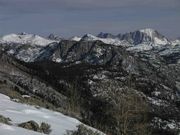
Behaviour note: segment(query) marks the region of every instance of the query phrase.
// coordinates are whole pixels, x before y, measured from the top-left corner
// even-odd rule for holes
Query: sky
[[[114,34],[124,33],[140,29],[147,28],[152,28],[157,30],[161,33],[170,38],[180,37],[180,0],[0,0],[0,35],[23,32],[37,34],[41,35],[46,36],[52,33],[58,35],[62,37],[69,37],[77,35],[79,36],[84,34],[89,33],[96,35],[101,32],[106,32]]]

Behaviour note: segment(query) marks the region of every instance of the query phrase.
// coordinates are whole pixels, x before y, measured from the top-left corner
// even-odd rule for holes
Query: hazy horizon
[[[105,32],[115,34],[124,33],[137,30],[139,29],[148,28],[156,29],[158,31],[169,38],[173,38],[180,37],[180,1],[178,0],[136,0],[112,0],[110,1],[104,0],[51,0],[0,0],[0,35],[4,35],[12,33],[18,33],[23,32],[37,34],[44,36],[46,36],[52,33],[63,37],[80,36],[89,33],[96,35],[101,32]]]

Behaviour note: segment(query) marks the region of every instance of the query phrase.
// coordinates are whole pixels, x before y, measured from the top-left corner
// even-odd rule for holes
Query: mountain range
[[[101,33],[96,36],[90,34],[86,34],[81,37],[76,36],[68,39],[63,38],[57,35],[52,34],[45,38],[37,35],[24,33],[16,34],[11,34],[0,37],[0,93],[10,96],[12,100],[21,100],[23,95],[30,96],[30,101],[34,100],[38,100],[35,105],[60,112],[75,118],[82,122],[103,132],[108,135],[150,135],[178,135],[180,132],[180,38],[172,41],[157,31],[149,28],[123,34],[114,35],[109,33]],[[12,89],[13,93],[18,93],[18,97],[10,93],[2,91],[1,86],[6,89]],[[41,113],[45,112],[41,109]]]
[[[140,29],[142,30],[137,30],[137,31],[124,34],[113,35],[108,33],[102,33],[102,32],[96,36],[89,34],[85,34],[84,36],[80,37],[73,37],[69,39],[64,39],[56,35],[56,36],[52,34],[45,38],[36,35],[24,33],[18,34],[14,34],[6,35],[0,38],[0,43],[5,45],[6,43],[5,48],[8,53],[13,55],[17,58],[24,61],[28,62],[32,62],[38,60],[39,57],[42,57],[42,53],[45,55],[49,55],[44,53],[47,51],[52,50],[54,49],[52,48],[56,48],[57,44],[63,40],[67,40],[80,42],[87,41],[100,41],[106,44],[110,44],[112,45],[126,47],[127,50],[134,51],[144,51],[156,49],[163,50],[164,46],[166,49],[166,53],[169,53],[173,51],[177,51],[179,47],[180,42],[179,38],[173,41],[171,41],[167,38],[155,30],[151,29]],[[56,58],[51,56],[51,60],[59,62],[61,58]],[[15,46],[11,44],[13,44],[18,44]]]

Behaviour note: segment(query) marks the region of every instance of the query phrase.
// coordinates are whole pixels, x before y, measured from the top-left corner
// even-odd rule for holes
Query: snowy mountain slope
[[[82,62],[94,64],[106,64],[119,63],[119,62],[121,58],[121,52],[125,50],[125,49],[119,46],[112,45],[103,43],[104,42],[98,41],[88,42],[82,41],[78,42],[68,41],[63,41],[58,44],[50,45],[49,45],[45,48],[38,54],[40,54],[35,61],[47,61],[45,60],[53,61],[59,63],[70,63],[68,62],[76,63],[80,63]]]
[[[180,45],[180,39],[177,39],[171,42],[173,46],[174,45]]]
[[[153,29],[148,28],[139,30],[141,32],[146,34],[150,37],[153,38],[155,36],[153,36],[155,32]]]
[[[153,46],[151,45],[144,44],[141,44],[127,48],[128,51],[137,51],[135,52],[147,51],[152,50]]]
[[[113,105],[114,103],[113,99],[117,97],[117,89],[125,91],[129,89],[143,94],[147,97],[151,97],[147,100],[152,104],[150,112],[153,111],[152,118],[157,117],[162,121],[153,123],[154,129],[158,128],[159,133],[155,134],[161,135],[162,130],[166,135],[170,132],[175,132],[180,129],[179,124],[175,125],[175,128],[164,128],[164,124],[163,122],[165,119],[169,123],[179,123],[180,114],[179,103],[180,103],[179,84],[180,80],[179,75],[180,68],[179,64],[180,54],[180,46],[176,45],[175,46],[169,45],[162,45],[154,46],[153,43],[142,43],[137,45],[133,44],[133,47],[137,47],[127,52],[128,47],[117,46],[110,44],[106,44],[101,41],[91,41],[82,40],[78,42],[68,40],[64,40],[59,43],[53,43],[41,48],[37,55],[38,56],[35,63],[22,63],[28,67],[27,72],[35,70],[36,75],[46,82],[48,82],[48,86],[56,86],[58,92],[68,92],[71,85],[77,91],[78,95],[83,95],[82,97],[85,101],[81,107],[85,104],[86,106],[82,110],[83,114],[82,115],[83,120],[88,121],[91,123],[100,123],[103,128],[102,131],[106,131],[109,130],[109,134],[115,134],[114,131],[119,128],[114,124],[114,112],[109,107]],[[46,93],[45,97],[51,95],[44,91],[46,87],[42,87],[39,83],[36,84],[30,77],[28,82],[26,79],[22,78],[22,84],[28,84],[29,88],[33,90],[34,88],[34,84],[42,89],[41,93]],[[40,109],[41,116],[53,116]],[[114,89],[116,93],[112,93],[112,102],[109,102],[109,98],[110,92]],[[18,110],[18,112],[26,112],[22,117],[27,114],[26,108],[22,110]],[[13,82],[19,81],[20,76],[16,76],[17,80],[13,77]],[[73,81],[78,79],[78,85]],[[141,50],[134,53],[134,49]],[[6,57],[2,59],[8,62]],[[99,127],[99,125],[91,125],[95,127]],[[29,108],[30,112],[35,109]],[[3,69],[4,69],[3,63],[1,64]],[[114,128],[109,129],[112,125]],[[12,44],[10,48],[16,44]],[[17,109],[12,110],[17,112]],[[17,51],[22,47],[23,47],[23,44]],[[14,52],[10,50],[9,53]],[[78,96],[76,101],[79,100]],[[58,63],[50,62],[54,61]],[[61,91],[58,89],[64,89]],[[37,113],[39,109],[35,111]],[[38,120],[40,116],[38,114]],[[61,63],[65,62],[65,64]],[[107,98],[107,102],[105,102]],[[13,74],[14,76],[14,69]]]
[[[41,46],[45,46],[51,43],[56,42],[58,41],[46,39],[37,35],[23,33],[21,34],[12,34],[6,35],[0,38],[0,43],[10,43],[23,44],[36,45]]]
[[[163,45],[170,44],[170,43],[167,38],[166,38],[155,30],[148,28],[147,29],[143,29],[139,30],[140,32],[144,33],[151,38],[151,39],[156,46],[156,44],[159,45]]]
[[[51,125],[52,133],[51,131],[50,135],[63,135],[69,130],[76,130],[78,125],[82,124],[81,122],[76,119],[69,117],[57,112],[55,112],[45,109],[42,108],[38,109],[33,106],[31,106],[14,102],[10,100],[10,98],[2,94],[0,94],[0,114],[6,117],[9,117],[12,121],[13,126],[3,125],[5,124],[0,124],[0,134],[7,135],[24,135],[22,134],[31,135],[40,135],[40,133],[36,133],[32,131],[30,131],[16,127],[17,124],[28,121],[33,120],[39,123],[40,124],[41,122],[45,122]],[[96,129],[90,128],[94,130]]]
[[[70,39],[70,40],[75,41],[80,41],[81,39],[81,37],[75,36],[71,38]]]
[[[108,38],[115,39],[119,39],[120,41],[124,40],[130,43],[131,44],[137,45],[145,43],[147,44],[158,45],[163,45],[170,44],[170,40],[169,42],[168,39],[164,36],[162,35],[157,31],[153,29],[148,28],[144,29],[136,30],[136,31],[123,34],[120,34],[116,35],[116,36],[109,33],[103,33],[101,32],[97,37],[106,39]]]
[[[100,38],[90,34],[87,34],[83,36],[81,40],[84,41],[99,41],[97,40],[104,42],[104,43],[118,46],[130,46],[130,44],[124,40],[120,40],[117,38]]]
[[[52,34],[51,33],[48,37],[48,39],[57,41],[61,41],[62,39],[60,36]]]
[[[43,46],[32,45],[18,44],[14,43],[16,44],[12,43],[8,44],[7,43],[5,44],[0,44],[1,50],[5,51],[7,54],[13,56],[18,59],[22,61],[29,62],[35,61],[33,60],[37,57],[35,56],[38,56],[40,51],[43,47]]]
[[[3,135],[46,135],[41,133],[40,133],[29,130],[26,130],[26,129],[14,126],[3,124],[0,123],[0,134]]]
[[[132,46],[140,44],[151,44],[156,46],[158,45],[162,45],[171,44],[171,42],[164,36],[155,30],[154,29],[146,28],[148,29],[143,29],[128,33],[124,34],[119,34],[116,36],[113,35],[109,33],[102,33],[102,32],[96,36],[95,36],[91,34],[87,34],[81,37],[75,36],[71,38],[70,39],[70,40],[77,41],[83,40],[86,41],[94,41],[99,40],[107,44],[110,44],[120,46],[118,45],[125,46]],[[48,39],[41,37],[37,35],[23,33],[21,34],[12,34],[6,35],[0,38],[0,43],[8,43],[27,44],[34,45],[45,46],[51,43],[60,41],[63,39],[59,37],[59,36],[51,34],[48,37]],[[179,43],[179,40],[174,40],[176,41],[172,41],[172,45],[173,44]]]
[[[141,48],[142,44],[150,45],[153,46],[157,46],[171,44],[171,42],[164,36],[157,31],[153,29],[147,28],[148,29],[143,29],[128,33],[124,34],[120,34],[116,35],[116,36],[109,33],[102,33],[102,32],[97,36],[91,35],[93,34],[88,34],[84,35],[81,39],[82,40],[87,41],[94,41],[98,40],[103,42],[107,44],[110,44],[120,46],[130,46],[141,45],[138,47],[142,50],[144,48]],[[79,41],[80,39],[81,38],[72,38],[72,40],[77,41]]]
[[[167,60],[168,63],[180,63],[180,44],[178,45],[173,46],[169,46],[159,49],[159,50],[158,54],[163,57],[163,58]]]
[[[104,33],[102,32],[98,34],[97,37],[102,38],[112,38],[113,39],[118,37],[110,33]]]
[[[119,34],[115,36],[109,33],[102,33],[102,32],[97,36],[95,36],[91,34],[87,34],[82,37],[80,37],[76,36],[69,39],[71,41],[82,42],[80,41],[87,42],[100,41],[111,46],[111,45],[124,47],[129,51],[137,52],[150,51],[154,49],[156,50],[160,50],[164,49],[164,45],[166,49],[166,52],[171,52],[178,49],[180,47],[175,45],[180,44],[180,40],[178,39],[174,41],[170,41],[165,37],[161,34],[155,30],[148,28],[147,28],[124,34]],[[53,54],[53,58],[48,58],[49,54],[53,52],[49,50],[54,50],[59,42],[63,39],[56,35],[51,34],[47,39],[44,38],[36,35],[23,33],[21,34],[12,34],[4,36],[0,38],[0,48],[1,46],[3,51],[4,50],[9,54],[16,57],[18,59],[27,62],[34,62],[37,58],[42,57],[42,53],[46,58],[47,59],[51,59],[51,60],[59,63],[62,62],[62,59],[59,55],[57,58],[56,54]],[[172,46],[176,46],[176,49],[172,49]],[[62,52],[63,47],[58,51]]]
[[[126,40],[130,43],[136,45],[143,44],[141,43],[146,44],[151,44],[155,46],[159,45],[163,45],[170,44],[170,43],[166,37],[161,34],[157,31],[153,29],[147,28],[148,29],[143,29],[137,30],[133,32],[131,32],[124,34],[121,35],[120,33],[119,36],[120,34],[119,39],[122,40]]]

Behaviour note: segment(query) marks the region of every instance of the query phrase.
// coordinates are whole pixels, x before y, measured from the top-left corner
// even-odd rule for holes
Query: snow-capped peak
[[[82,40],[91,41],[99,40],[99,38],[91,34],[85,34],[82,38]]]
[[[157,34],[157,31],[153,29],[149,28],[145,28],[147,29],[140,29],[139,31],[146,34],[150,37],[153,38],[153,36],[156,32]]]
[[[118,37],[110,33],[106,33],[100,32],[97,36],[97,37],[102,38],[113,38],[113,39]]]
[[[49,40],[61,41],[62,39],[63,38],[59,36],[54,34],[50,34],[48,37]]]
[[[143,29],[139,30],[140,32],[146,34],[146,36],[148,36],[153,44],[156,45],[165,45],[170,44],[170,43],[166,37],[161,34],[157,31],[153,29],[149,28],[145,28],[147,29]]]
[[[20,35],[27,35],[29,34],[25,32],[21,32]]]
[[[32,45],[45,46],[53,42],[57,42],[56,41],[47,39],[37,35],[24,33],[20,34],[13,34],[15,33],[7,35],[6,35],[0,38],[0,43],[9,43],[24,44],[28,44]]]

